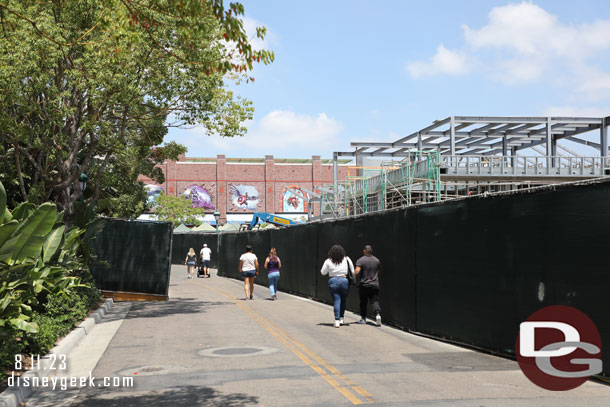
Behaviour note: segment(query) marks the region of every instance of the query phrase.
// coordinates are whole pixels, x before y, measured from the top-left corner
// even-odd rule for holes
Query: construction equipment
[[[298,224],[293,220],[277,216],[269,213],[263,212],[254,212],[252,220],[248,226],[247,224],[247,230],[252,230],[259,221],[270,223],[280,226],[288,226]]]

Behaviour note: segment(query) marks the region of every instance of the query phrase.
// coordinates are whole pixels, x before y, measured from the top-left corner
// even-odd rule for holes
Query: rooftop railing
[[[590,177],[610,175],[610,160],[606,157],[575,157],[553,156],[505,156],[447,155],[441,157],[440,163],[441,169],[441,174],[454,175],[471,175],[494,176],[510,175],[519,176],[539,176]]]

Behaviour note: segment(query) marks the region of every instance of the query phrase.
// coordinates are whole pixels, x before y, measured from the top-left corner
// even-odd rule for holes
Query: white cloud
[[[473,48],[496,47],[504,47],[512,49],[521,54],[537,54],[549,46],[548,33],[555,31],[557,26],[556,18],[541,8],[531,3],[522,3],[492,8],[489,14],[489,24],[477,30],[470,29],[467,25],[462,25],[466,40]]]
[[[287,110],[276,110],[267,114],[259,120],[248,123],[248,132],[244,137],[228,138],[222,138],[218,136],[210,136],[210,142],[217,150],[226,152],[229,156],[233,157],[256,154],[261,155],[268,154],[301,157],[306,154],[317,155],[321,154],[328,155],[344,147],[344,141],[339,138],[344,127],[342,123],[324,113],[320,113],[316,116],[304,115]]]
[[[469,71],[469,66],[467,62],[467,56],[457,51],[453,51],[445,48],[443,44],[440,44],[435,55],[427,61],[419,61],[407,63],[406,68],[410,75],[415,78],[440,74],[458,75],[466,73]]]
[[[462,25],[466,41],[475,49],[484,48],[505,48],[524,56],[531,55],[540,56],[578,58],[589,56],[610,47],[610,20],[601,20],[576,26],[561,23],[558,18],[533,3],[523,2],[494,8],[489,12],[489,24],[477,30],[470,28],[466,25]]]
[[[429,61],[419,61],[407,63],[407,68],[412,77],[416,78],[427,75],[449,74],[454,75],[475,71],[510,85],[540,80],[544,80],[556,86],[562,87],[588,98],[607,98],[610,94],[610,74],[594,66],[590,60],[600,63],[600,59],[605,58],[610,47],[610,19],[603,19],[577,24],[566,23],[534,3],[525,1],[517,4],[511,4],[492,8],[488,15],[488,23],[479,28],[473,28],[463,23],[464,43],[461,52],[446,50],[442,44],[438,47],[436,55]],[[477,65],[465,63],[474,60],[486,61]],[[455,66],[454,70],[445,68]]]

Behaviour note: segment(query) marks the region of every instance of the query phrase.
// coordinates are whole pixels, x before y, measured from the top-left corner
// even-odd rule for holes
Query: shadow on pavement
[[[231,302],[203,301],[192,298],[181,298],[164,302],[133,303],[131,310],[127,315],[125,319],[144,318],[153,318],[170,316],[170,315],[203,313],[208,311],[213,307],[227,305],[231,305]]]
[[[112,393],[104,395],[102,394],[93,396],[85,395],[79,399],[76,405],[86,407],[123,407],[127,406],[134,407],[166,406],[183,407],[204,406],[241,407],[259,405],[258,397],[252,396],[242,393],[233,393],[225,394],[208,387],[184,386],[165,391],[153,392],[148,392],[145,394],[123,393]]]

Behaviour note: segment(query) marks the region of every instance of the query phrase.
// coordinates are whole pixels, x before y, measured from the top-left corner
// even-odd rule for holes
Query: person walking
[[[209,267],[211,258],[211,254],[212,252],[210,248],[208,248],[207,244],[204,243],[202,248],[200,252],[200,256],[202,263],[204,274],[204,279],[205,277],[209,278],[210,277],[209,272]]]
[[[187,265],[187,275],[189,279],[193,278],[193,275],[197,261],[196,253],[195,252],[193,248],[190,248],[185,259],[185,265]]]
[[[241,255],[239,265],[239,272],[243,273],[244,281],[244,289],[246,297],[245,299],[253,300],[254,280],[255,276],[258,275],[259,265],[256,255],[252,253],[252,246],[247,244],[245,253]]]
[[[334,304],[334,327],[337,328],[344,324],[344,316],[349,286],[347,276],[349,272],[354,270],[352,261],[346,254],[344,248],[339,245],[333,245],[329,251],[328,256],[323,265],[321,271],[321,275],[329,275],[329,280],[328,284],[330,293]]]
[[[366,324],[367,308],[367,303],[370,301],[374,314],[376,315],[375,320],[377,326],[381,326],[381,319],[379,301],[379,280],[380,262],[378,258],[373,255],[373,251],[371,245],[365,245],[363,251],[363,256],[356,261],[355,276],[357,276],[361,273],[359,286],[360,306],[361,319],[358,324]]]
[[[278,256],[275,248],[271,248],[270,252],[268,256],[265,261],[264,267],[268,270],[268,277],[270,294],[272,300],[277,300],[277,284],[279,280],[280,276],[281,261]]]

